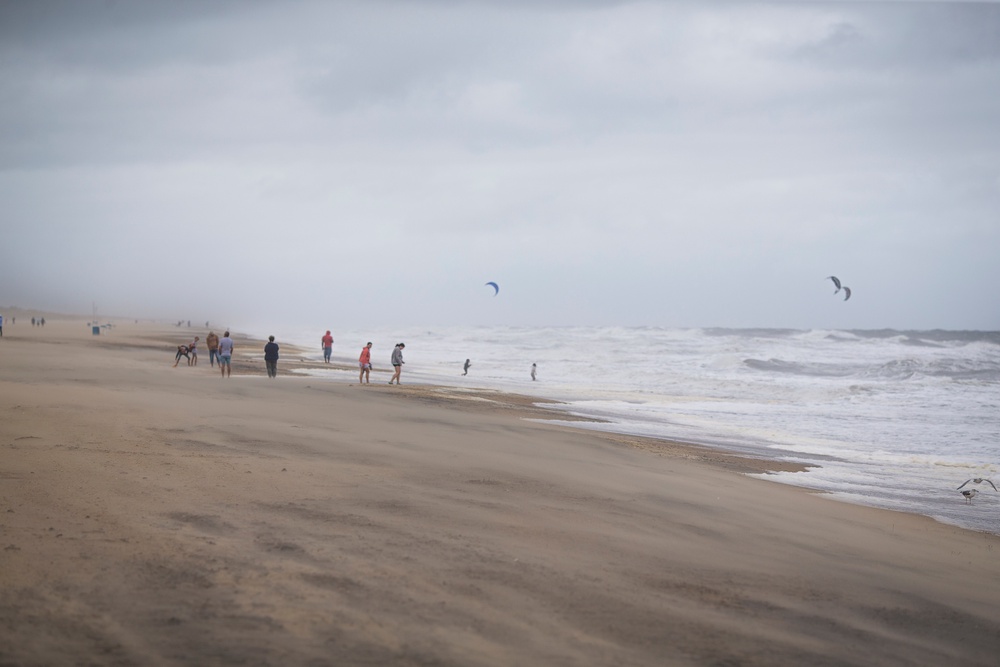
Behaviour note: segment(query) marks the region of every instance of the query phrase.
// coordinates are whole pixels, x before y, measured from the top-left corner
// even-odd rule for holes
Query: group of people
[[[362,349],[359,358],[359,384],[370,384],[370,373],[372,369],[371,350],[373,343],[369,341]],[[391,362],[394,372],[388,383],[399,385],[402,366],[404,363],[401,351],[405,348],[405,343],[397,343],[391,356]],[[329,336],[331,332],[327,331],[321,342],[323,347],[325,363],[329,363],[333,339]]]
[[[210,365],[214,367],[217,361],[223,377],[231,377],[231,360],[236,345],[227,330],[221,339],[212,331],[207,336],[205,342],[209,352]],[[264,359],[268,377],[272,378],[277,377],[277,363],[279,359],[279,346],[275,341],[275,337],[271,335],[264,347]],[[190,343],[178,346],[174,366],[178,365],[182,357],[186,358],[189,366],[197,365],[199,336],[195,336]],[[372,342],[368,342],[362,349],[359,360],[360,372],[359,383],[370,383],[371,359]],[[398,343],[393,351],[391,362],[394,368],[394,373],[388,384],[400,384],[401,368],[403,364],[402,351],[405,347],[405,343]],[[330,363],[332,352],[333,338],[329,330],[320,340],[325,363]]]
[[[210,363],[213,368],[217,361],[223,377],[231,377],[231,359],[236,345],[227,330],[221,339],[214,331],[207,335],[205,342],[209,352]],[[277,364],[279,357],[279,346],[275,341],[275,337],[271,335],[264,347],[264,357],[268,378],[277,377]],[[371,350],[373,343],[369,341],[362,349],[359,359],[359,383],[370,384],[370,373],[372,369]],[[401,371],[404,364],[403,355],[405,344],[401,342],[395,345],[390,360],[393,367],[393,374],[387,384],[401,384]],[[187,358],[189,366],[197,365],[197,351],[200,338],[196,335],[191,343],[178,346],[174,366],[178,365],[182,357]],[[332,349],[334,340],[329,330],[321,337],[321,348],[323,352],[324,363],[331,363]],[[462,375],[467,375],[472,362],[466,358]],[[531,380],[536,380],[536,363],[531,366]],[[0,317],[0,336],[2,336],[2,317]]]
[[[370,384],[370,372],[372,368],[371,355],[371,350],[373,343],[369,341],[362,349],[360,354],[359,361],[360,374],[359,375],[359,383]],[[402,356],[402,351],[405,347],[405,343],[397,343],[391,356],[391,363],[395,371],[388,384],[400,384],[401,369],[404,362]]]
[[[38,318],[32,317],[31,322],[32,326],[39,325],[44,327],[44,318]],[[4,318],[2,314],[0,314],[0,337],[4,336],[3,335],[3,330]],[[10,324],[12,325],[16,322],[16,317],[11,316],[10,319]]]
[[[206,337],[205,344],[209,351],[210,365],[214,367],[217,361],[223,377],[231,377],[231,359],[235,346],[229,331],[226,331],[221,339],[212,330]],[[179,345],[176,354],[174,368],[178,365],[181,357],[186,357],[189,366],[197,366],[198,358],[198,344],[201,338],[196,335],[191,343],[184,345]],[[275,365],[277,360],[277,347],[275,344],[274,357]],[[270,340],[273,342],[273,335]]]

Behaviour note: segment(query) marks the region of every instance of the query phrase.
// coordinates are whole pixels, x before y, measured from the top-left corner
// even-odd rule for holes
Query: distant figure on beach
[[[36,319],[37,318],[33,317],[31,319],[31,325],[34,326],[36,325]]]
[[[188,345],[191,356],[189,361],[189,365],[197,365],[197,344],[200,339],[197,335],[189,346]]]
[[[537,367],[535,363],[533,363],[531,367],[531,373],[530,373],[532,381],[536,381],[536,377]]]
[[[388,384],[392,385],[394,380],[398,386],[400,383],[401,368],[404,363],[402,354],[402,350],[406,347],[404,343],[398,343],[393,350],[391,357],[391,362],[394,368],[394,373]]]
[[[190,359],[188,347],[185,345],[179,345],[177,351],[175,358],[175,363],[172,367],[177,367],[179,361],[182,356],[188,360],[188,365],[190,365]]]
[[[467,358],[465,361],[462,374],[463,376],[467,375],[468,370],[471,366],[471,360]]]
[[[277,374],[277,363],[279,356],[279,347],[274,341],[274,336],[270,335],[268,340],[270,341],[264,346],[264,356],[268,377],[273,379]]]
[[[1,313],[0,315],[0,337],[2,337],[3,333],[3,317]]]
[[[218,357],[219,339],[218,335],[213,332],[215,331],[211,331],[206,338],[206,345],[209,352],[210,364],[213,368]]]
[[[40,320],[40,326],[44,327],[45,323],[45,319],[43,316]]]
[[[219,343],[219,363],[221,372],[223,377],[231,377],[231,359],[234,349],[234,341],[230,336],[230,332],[226,331]]]
[[[334,340],[329,330],[327,330],[321,341],[324,357],[324,363],[330,363],[332,351],[332,347]]]
[[[360,369],[359,382],[370,383],[371,358],[370,353],[372,342],[368,342],[362,349],[359,359],[359,365]]]

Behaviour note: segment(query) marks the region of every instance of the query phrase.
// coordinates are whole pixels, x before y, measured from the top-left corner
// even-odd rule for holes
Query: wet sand
[[[237,340],[233,377],[223,380],[202,349],[198,367],[172,366],[177,345],[205,330],[123,322],[95,337],[84,319],[49,317],[43,330],[22,315],[10,326],[8,310],[0,350],[0,665],[937,665],[996,665],[1000,651],[1000,538],[942,525],[921,517],[837,503],[816,494],[742,475],[778,465],[674,443],[614,436],[530,421],[548,414],[525,397],[422,386],[388,386],[388,369],[376,369],[370,385],[358,385],[355,368],[333,383],[295,374],[293,368],[319,365],[284,345],[277,379],[266,378],[260,341]]]

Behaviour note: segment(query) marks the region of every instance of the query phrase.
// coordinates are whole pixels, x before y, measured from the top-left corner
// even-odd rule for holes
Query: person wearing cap
[[[325,363],[330,363],[332,351],[332,347],[334,340],[329,329],[321,340]]]
[[[400,381],[401,368],[404,362],[402,355],[402,351],[405,347],[405,343],[398,343],[395,347],[391,356],[391,362],[394,368],[394,373],[388,384],[392,385],[394,380],[398,386]]]
[[[275,338],[272,334],[268,339],[269,342],[264,345],[264,356],[268,377],[274,379],[277,375],[277,364],[279,357],[279,346],[274,342]]]
[[[219,342],[218,352],[219,352],[218,360],[222,377],[231,377],[231,358],[235,347],[234,340],[230,337],[230,333],[227,329]]]

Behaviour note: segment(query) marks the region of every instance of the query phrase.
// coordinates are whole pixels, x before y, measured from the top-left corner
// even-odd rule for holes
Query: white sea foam
[[[969,507],[955,488],[968,478],[1000,475],[1000,332],[671,329],[607,327],[454,327],[335,332],[334,359],[353,364],[366,340],[372,340],[375,368],[388,368],[393,343],[406,342],[404,381],[499,389],[561,400],[565,412],[608,419],[610,423],[584,427],[682,440],[819,464],[808,472],[770,475],[769,479],[825,491],[842,500],[923,514],[970,528],[1000,533],[1000,494],[983,491]],[[288,336],[285,340],[313,348],[320,360],[319,337],[327,327]],[[354,381],[355,372],[332,371],[325,374],[330,381]],[[460,375],[466,357],[473,363],[468,376]],[[538,365],[538,381],[530,380],[531,363]]]

